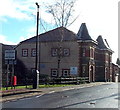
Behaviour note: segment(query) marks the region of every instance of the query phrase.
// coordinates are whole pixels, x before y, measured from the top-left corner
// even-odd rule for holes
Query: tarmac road
[[[79,88],[68,90],[63,91],[59,92],[52,91],[47,94],[39,95],[26,98],[22,98],[22,99],[15,100],[8,102],[4,102],[3,104],[3,108],[54,108],[58,109],[67,108],[118,108],[118,100],[119,100],[118,96],[120,93],[118,95],[118,83],[110,83],[108,84],[100,85],[96,86],[81,88]]]

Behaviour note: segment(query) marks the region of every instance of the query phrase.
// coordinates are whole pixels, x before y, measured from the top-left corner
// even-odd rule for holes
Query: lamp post
[[[36,1],[37,9],[37,23],[36,36],[36,52],[35,65],[35,69],[33,81],[33,89],[37,89],[39,85],[39,77],[38,64],[38,38],[39,40],[38,34],[39,20],[39,5]]]

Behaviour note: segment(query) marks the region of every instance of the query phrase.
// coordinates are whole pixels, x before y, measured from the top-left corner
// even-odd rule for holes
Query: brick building
[[[2,44],[0,42],[0,86],[1,88],[2,80]]]
[[[112,63],[112,81],[114,82],[118,82],[119,81],[120,83],[120,76],[119,78],[120,70],[119,66]]]
[[[15,46],[16,45],[8,45],[0,43],[0,72],[1,78],[0,76],[1,79],[0,80],[2,83],[0,84],[6,85],[7,75],[8,77],[8,83],[10,83],[12,72],[12,66],[10,63],[9,66],[6,64],[5,57],[5,50],[13,50]],[[7,74],[8,72],[8,76]]]
[[[110,48],[106,40],[104,41],[102,37],[103,36],[98,36],[97,40],[95,41],[93,40],[89,34],[85,23],[82,23],[79,30],[77,34],[63,27],[60,27],[55,29],[39,35],[39,53],[38,51],[39,56],[38,61],[40,74],[46,74],[50,76],[51,77],[67,77],[71,76],[89,77],[89,81],[91,82],[98,81],[112,81],[112,55],[113,51]],[[35,68],[36,45],[36,36],[29,39],[23,41],[18,44],[16,48],[17,54],[17,59],[20,61],[24,68],[24,73],[32,73]]]

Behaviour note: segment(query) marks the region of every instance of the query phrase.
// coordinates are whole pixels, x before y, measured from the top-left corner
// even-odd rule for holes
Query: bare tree
[[[62,26],[63,27],[67,27],[71,25],[78,17],[78,15],[75,19],[73,16],[74,9],[74,5],[76,1],[77,0],[56,0],[54,4],[50,5],[47,6],[47,12],[51,14],[52,14],[53,18],[55,22],[55,25],[58,27]]]
[[[52,14],[55,24],[56,27],[66,27],[70,26],[78,17],[79,16],[75,17],[77,18],[73,17],[74,9],[74,7],[76,0],[55,0],[55,3],[51,5],[48,5],[47,8],[47,12],[51,14]],[[61,34],[61,39],[59,43],[58,41],[58,57],[57,55],[58,59],[58,77],[60,73],[60,69],[61,59],[64,55],[63,54],[63,50],[62,43],[64,35],[64,31],[63,28],[62,28],[59,30],[60,36]]]

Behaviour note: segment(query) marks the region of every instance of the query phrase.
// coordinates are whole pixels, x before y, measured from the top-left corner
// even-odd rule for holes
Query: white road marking
[[[52,91],[50,92],[48,93],[50,94],[55,92],[56,91]]]
[[[35,97],[38,98],[42,96],[43,94],[39,95]]]

